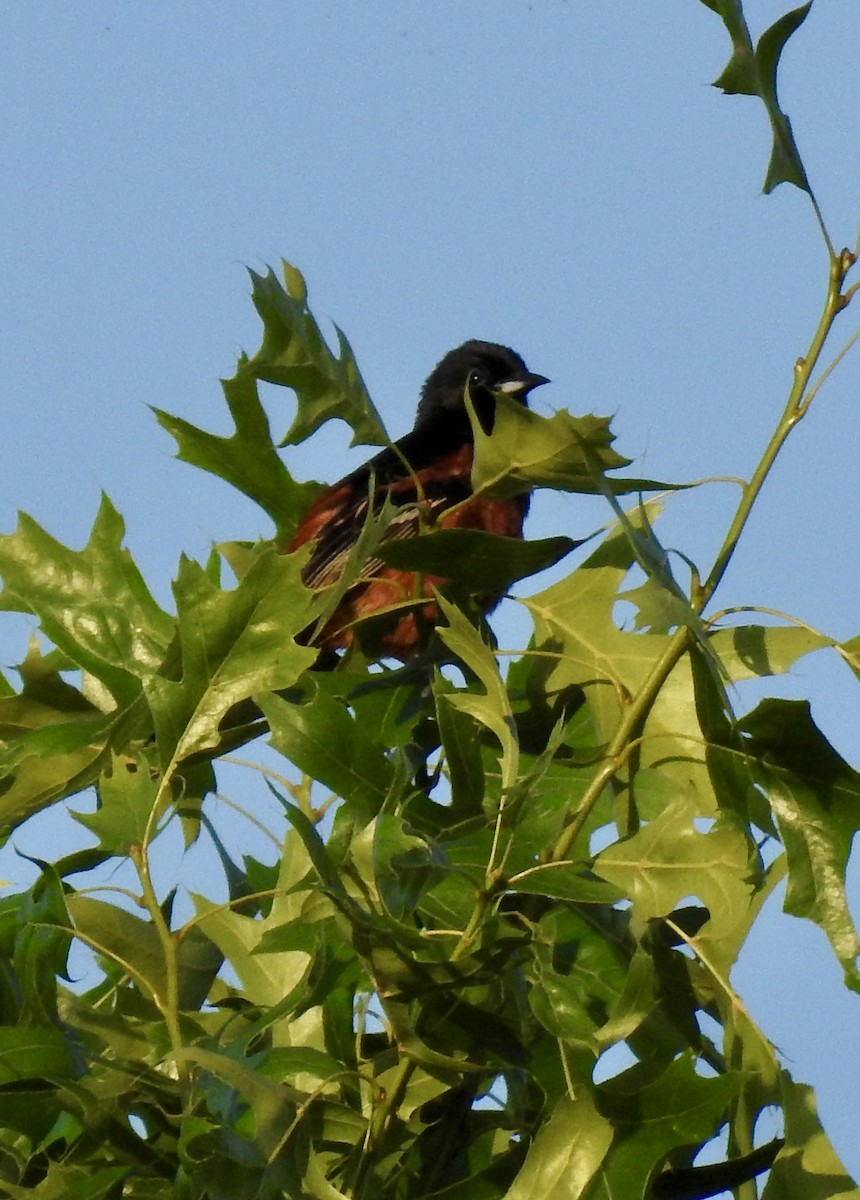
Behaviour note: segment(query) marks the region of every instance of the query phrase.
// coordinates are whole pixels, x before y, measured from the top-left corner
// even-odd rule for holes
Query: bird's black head
[[[492,429],[495,408],[494,393],[501,392],[526,405],[529,391],[549,381],[546,377],[530,372],[521,357],[509,347],[472,339],[446,355],[433,370],[423,387],[417,413],[417,425],[444,415],[465,416],[464,394],[467,384],[471,398],[482,425],[487,433]]]

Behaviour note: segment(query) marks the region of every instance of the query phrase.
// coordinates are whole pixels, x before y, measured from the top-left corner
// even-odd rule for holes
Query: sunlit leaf
[[[497,398],[494,428],[488,436],[474,418],[475,456],[472,479],[474,489],[492,496],[514,495],[532,487],[545,487],[580,493],[599,494],[604,485],[616,495],[649,491],[672,490],[675,485],[646,479],[598,480],[605,472],[627,466],[632,462],[612,449],[613,439],[609,419],[590,415],[576,418],[564,409],[547,419],[501,394]]]
[[[92,832],[99,840],[101,847],[110,854],[127,854],[131,847],[143,842],[152,811],[158,795],[158,780],[152,776],[150,764],[143,755],[133,756],[113,756],[110,766],[102,775],[99,786],[99,806],[95,813],[73,812],[75,819]]]
[[[236,430],[226,437],[206,432],[187,421],[159,409],[154,410],[159,422],[177,440],[177,458],[223,479],[254,500],[270,517],[274,523],[276,540],[282,544],[288,541],[301,516],[320,489],[314,483],[299,483],[293,479],[273,444],[268,419],[258,394],[257,383],[243,359],[234,378],[221,383]]]
[[[617,627],[614,609],[620,587],[632,563],[633,553],[626,533],[615,526],[603,543],[571,575],[537,594],[521,601],[533,614],[535,625],[534,649],[537,660],[534,676],[551,696],[577,686],[584,693],[598,744],[610,742],[624,716],[629,698],[637,693],[668,648],[670,635],[655,633],[632,633]],[[643,767],[656,760],[686,788],[694,783],[701,788],[703,813],[715,804],[707,775],[703,770],[704,741],[696,713],[691,671],[688,660],[682,660],[666,681],[650,711],[640,752]],[[635,524],[646,517],[640,509],[629,516]]]
[[[156,605],[127,550],[123,549],[124,523],[106,496],[103,500],[88,543],[82,552],[68,549],[44,531],[30,518],[22,514],[16,534],[0,536],[0,574],[5,582],[0,607],[36,614],[45,635],[75,663],[106,684],[119,704],[130,703],[140,692],[139,680],[150,676],[158,669],[173,632],[173,620]]]
[[[763,1194],[763,1200],[795,1200],[798,1196],[808,1200],[859,1200],[860,1190],[848,1175],[820,1124],[812,1088],[794,1082],[786,1071],[780,1077],[785,1118],[785,1146],[777,1158]]]
[[[216,944],[241,982],[244,994],[253,1004],[276,1005],[293,991],[297,1005],[306,985],[310,956],[306,950],[297,949],[260,953],[256,952],[272,932],[302,920],[306,895],[302,890],[291,891],[308,873],[311,863],[299,837],[293,831],[286,838],[270,912],[264,919],[244,915],[200,895],[193,896],[200,929]]]
[[[749,882],[751,850],[748,841],[739,830],[727,823],[716,825],[706,833],[695,828],[689,806],[676,802],[630,837],[609,847],[596,856],[594,871],[623,890],[632,898],[634,919],[641,922],[669,915],[688,897],[696,896],[713,916],[696,939],[706,951],[710,959],[727,972],[731,962],[725,962],[726,950],[733,945],[733,933],[747,926],[752,889]]]
[[[736,682],[741,680],[785,673],[803,656],[815,650],[834,645],[832,639],[811,630],[797,626],[744,625],[716,630],[710,637],[711,644],[724,667],[728,678]]]
[[[573,1200],[586,1194],[586,1188],[604,1161],[612,1143],[614,1134],[611,1124],[598,1112],[590,1095],[583,1089],[575,1099],[564,1098],[558,1101],[549,1118],[541,1127],[527,1155],[525,1162],[514,1183],[504,1196],[504,1200],[532,1200],[539,1196],[543,1200]]]
[[[27,818],[57,800],[77,793],[94,781],[107,758],[111,720],[100,715],[87,722],[49,725],[21,734],[0,753],[0,777],[6,785],[0,796],[0,835],[3,839]]]
[[[166,767],[174,757],[180,759],[218,744],[219,724],[230,708],[256,693],[290,686],[316,658],[315,650],[296,644],[295,637],[307,624],[311,595],[301,582],[300,565],[295,556],[282,556],[271,551],[261,556],[231,592],[214,587],[198,564],[184,558],[174,588],[177,603],[180,668],[179,678],[155,676],[147,681],[146,692],[153,713],[162,763]]]

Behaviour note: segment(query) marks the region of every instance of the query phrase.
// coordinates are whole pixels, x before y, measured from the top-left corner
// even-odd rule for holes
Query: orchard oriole
[[[370,513],[377,513],[387,499],[396,509],[382,540],[411,538],[430,527],[482,530],[510,537],[520,537],[529,503],[528,494],[508,499],[486,499],[472,495],[473,432],[465,402],[466,388],[482,428],[489,434],[495,419],[495,393],[503,393],[526,405],[529,392],[549,380],[528,370],[522,358],[508,347],[472,339],[446,355],[432,371],[422,390],[414,427],[409,433],[323,492],[306,512],[286,549],[292,551],[314,541],[302,578],[308,587],[321,588],[337,585]],[[312,638],[314,644],[329,652],[350,646],[356,623],[393,606],[422,599],[429,601],[392,614],[392,622],[378,641],[381,653],[405,661],[420,650],[422,629],[434,623],[437,614],[432,590],[447,581],[441,576],[398,570],[371,556],[324,625]],[[483,611],[490,611],[501,597],[496,595],[477,598]]]

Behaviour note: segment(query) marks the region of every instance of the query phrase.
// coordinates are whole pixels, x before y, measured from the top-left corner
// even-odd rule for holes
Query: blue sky
[[[343,327],[393,436],[410,427],[419,385],[443,352],[471,336],[510,343],[554,383],[535,397],[539,408],[614,413],[619,449],[636,459],[636,472],[673,480],[750,473],[785,401],[794,361],[807,347],[826,287],[826,257],[805,196],[787,187],[761,196],[770,138],[763,108],[751,98],[724,98],[712,87],[729,49],[721,22],[696,0],[588,5],[571,0],[367,0],[363,3],[197,0],[194,4],[44,1],[4,6],[0,21],[2,346],[5,434],[0,445],[0,531],[9,532],[22,508],[65,542],[83,544],[103,488],[126,517],[129,547],[163,604],[181,551],[203,558],[213,540],[267,536],[267,521],[247,500],[180,463],[146,406],[161,406],[208,428],[227,431],[218,381],[259,338],[243,264],[259,269],[285,256],[305,271],[315,316]],[[841,639],[859,633],[856,464],[860,432],[859,351],[836,372],[779,462],[718,597],[720,604],[762,604],[789,612]],[[770,910],[734,977],[752,1011],[800,1079],[816,1084],[825,1121],[849,1169],[860,1172],[852,1099],[860,1066],[860,999],[840,992],[840,973],[818,931]],[[786,52],[780,92],[835,242],[854,244],[860,171],[860,79],[843,52],[859,38],[857,0],[820,0]],[[858,690],[843,667],[819,654],[764,691],[812,698],[815,717],[848,760],[860,767]],[[659,532],[706,566],[730,517],[736,494],[726,484],[673,499]],[[532,534],[589,532],[606,516],[597,500],[542,495],[533,507]],[[289,459],[298,476],[334,479],[363,457],[331,430]],[[0,656],[7,665],[20,659],[27,624],[8,617],[0,628]],[[758,33],[790,6],[785,0],[747,0],[748,19]],[[278,394],[270,407],[277,429],[289,423],[288,399]],[[859,309],[841,318],[834,352],[857,326]]]

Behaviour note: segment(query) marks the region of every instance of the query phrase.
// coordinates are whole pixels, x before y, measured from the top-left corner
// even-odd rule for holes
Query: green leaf
[[[269,944],[276,930],[302,922],[310,883],[303,889],[298,887],[309,873],[311,860],[299,837],[292,830],[285,841],[271,908],[265,919],[244,915],[199,895],[193,895],[199,927],[218,947],[240,980],[243,996],[254,1005],[276,1006],[292,993],[296,1007],[306,993],[308,973],[312,964],[311,955],[305,950],[263,951],[264,943]],[[305,1028],[309,1034],[314,1027],[308,1023]],[[330,916],[330,905],[325,912]]]
[[[269,1155],[281,1146],[281,1142],[294,1120],[296,1109],[295,1091],[283,1083],[270,1080],[248,1066],[229,1057],[200,1047],[184,1047],[172,1054],[174,1061],[194,1063],[202,1067],[242,1096],[253,1112],[256,1124],[255,1139],[264,1154]]]
[[[387,436],[361,378],[353,352],[341,331],[337,329],[339,357],[331,352],[307,306],[307,290],[299,270],[284,261],[284,284],[270,270],[264,277],[251,271],[253,301],[263,321],[263,341],[254,357],[241,356],[234,377],[222,384],[235,429],[229,437],[214,435],[160,409],[154,410],[160,423],[177,440],[179,458],[226,481],[260,505],[276,525],[275,540],[280,546],[288,542],[301,516],[321,488],[315,483],[297,483],[284,464],[273,440],[267,415],[258,393],[259,380],[291,388],[298,398],[298,412],[282,445],[295,445],[311,435],[323,422],[335,418],[344,419],[354,431],[354,443],[388,444]]]
[[[818,649],[835,645],[833,640],[823,635],[799,626],[744,625],[716,630],[709,638],[710,645],[719,658],[728,679],[737,682],[747,679],[786,673],[801,657]]]
[[[529,1002],[534,1014],[548,1032],[574,1046],[581,1045],[596,1057],[598,1047],[597,1032],[617,1002],[625,983],[626,964],[617,948],[571,911],[554,909],[541,921],[534,943],[534,981],[529,993]]]
[[[418,908],[425,894],[446,871],[447,863],[439,849],[414,833],[399,815],[382,812],[372,824],[372,858],[370,871],[361,873],[370,890],[376,893],[387,912],[399,920],[410,919]],[[360,840],[356,839],[354,849]]]
[[[74,1070],[66,1038],[60,1030],[50,1027],[37,1028],[0,1026],[0,1086],[23,1080],[48,1079],[57,1080],[73,1076]]]
[[[167,1002],[167,972],[162,943],[153,924],[117,907],[89,896],[75,894],[68,897],[67,906],[75,929],[89,946],[127,971],[161,1006]],[[194,1011],[204,1002],[223,958],[210,939],[197,927],[179,940],[177,952],[180,1008]]]
[[[677,485],[646,479],[600,480],[605,472],[629,465],[631,461],[612,450],[613,435],[610,429],[610,419],[590,415],[575,417],[563,409],[550,418],[543,417],[500,393],[496,398],[496,413],[493,431],[487,435],[476,418],[471,415],[475,444],[475,457],[472,475],[473,490],[489,496],[512,496],[534,487],[545,487],[578,493],[600,494],[604,486],[617,495],[650,491],[674,490]]]
[[[772,151],[763,190],[768,193],[782,182],[789,182],[811,195],[811,189],[793,135],[788,117],[780,108],[777,95],[777,74],[780,57],[788,40],[804,21],[811,7],[812,1],[785,14],[765,31],[754,49],[740,0],[719,0],[715,3],[704,2],[720,15],[732,40],[732,54],[728,64],[714,84],[725,93],[759,96],[765,105],[773,133]]]
[[[642,630],[665,634],[676,628],[686,626],[696,628],[699,624],[688,600],[677,592],[674,588],[664,586],[657,578],[649,578],[644,582],[636,587],[619,593],[618,599],[631,604],[636,608],[634,627],[637,631]]]
[[[367,728],[350,713],[341,701],[320,695],[306,704],[292,704],[274,695],[258,700],[270,727],[272,746],[303,772],[351,804],[368,820],[381,806],[394,782],[395,770],[384,749],[373,736],[373,730]]]
[[[234,434],[224,437],[205,432],[188,422],[159,409],[154,409],[158,422],[177,440],[177,458],[224,480],[254,501],[271,517],[276,529],[275,540],[284,545],[293,533],[301,515],[321,489],[314,483],[298,483],[286,468],[272,441],[268,419],[258,394],[257,383],[247,366],[247,360],[242,360],[233,379],[221,382],[225,397],[235,428]]]
[[[769,1170],[783,1144],[783,1139],[775,1139],[743,1155],[736,1156],[721,1162],[703,1164],[685,1168],[673,1168],[662,1173],[653,1181],[652,1192],[656,1200],[683,1200],[712,1196],[735,1190],[739,1192],[743,1184],[748,1184],[757,1176]]]
[[[420,571],[454,581],[474,593],[502,594],[515,582],[554,565],[581,543],[562,536],[532,541],[503,537],[481,531],[462,529],[440,529],[428,534],[406,540],[385,542],[376,549],[376,556],[389,565],[400,569]]]
[[[36,637],[31,638],[26,659],[17,668],[24,685],[21,692],[0,696],[0,829],[4,836],[35,812],[58,799],[74,794],[93,782],[109,754],[107,745],[114,740],[125,745],[141,720],[145,723],[145,707],[137,700],[125,709],[106,715],[88,697],[65,680],[59,672],[74,669],[75,664],[57,649],[42,656]],[[110,708],[114,707],[108,693],[98,698]],[[87,692],[93,692],[91,676],[84,680]]]
[[[315,1048],[306,1046],[274,1047],[259,1065],[260,1072],[270,1078],[282,1080],[293,1079],[297,1076],[307,1075],[318,1081],[323,1081],[338,1074],[342,1068],[341,1064],[329,1054]]]
[[[737,949],[749,922],[753,889],[750,883],[751,846],[741,831],[728,822],[718,823],[705,833],[696,830],[689,806],[683,800],[673,803],[631,837],[612,845],[595,857],[594,872],[623,889],[633,902],[633,917],[638,924],[670,915],[685,898],[696,895],[712,916],[695,940],[710,960],[727,974],[732,961],[726,957]]]
[[[112,721],[100,715],[90,721],[50,725],[22,733],[0,753],[0,778],[6,786],[0,795],[0,835],[3,839],[29,817],[57,800],[77,793],[93,782],[106,755]]]
[[[95,813],[72,812],[71,816],[98,838],[100,847],[110,855],[126,855],[133,846],[141,844],[144,840],[153,807],[158,798],[159,782],[153,775],[149,761],[143,754],[135,756],[125,755],[112,755],[110,763],[101,776],[98,789],[99,807]]]
[[[0,536],[0,574],[5,582],[0,607],[36,614],[47,637],[74,663],[103,683],[120,706],[132,702],[140,692],[139,680],[150,676],[158,669],[173,632],[173,620],[154,602],[129,554],[121,545],[124,532],[123,520],[104,496],[86,548],[76,552],[60,544],[23,513],[16,534]]]
[[[296,268],[283,261],[284,285],[270,270],[264,277],[250,270],[253,287],[252,299],[263,322],[264,332],[261,347],[247,365],[255,377],[294,389],[298,399],[298,412],[282,445],[295,445],[306,439],[325,421],[336,418],[346,421],[354,431],[353,443],[387,444],[388,440],[380,418],[366,390],[353,353],[344,334],[337,327],[339,357],[330,351],[307,305],[307,291],[304,279]]]
[[[613,1141],[613,1127],[597,1110],[591,1097],[583,1088],[574,1099],[564,1097],[558,1101],[547,1121],[542,1125],[513,1184],[505,1194],[504,1200],[574,1200],[586,1195],[586,1189],[604,1161]]]
[[[42,874],[29,890],[20,897],[10,898],[19,905],[16,917],[17,930],[12,958],[16,987],[20,994],[20,1010],[18,1019],[21,1024],[36,1026],[56,1026],[58,1022],[57,997],[57,977],[66,977],[66,966],[71,939],[68,929],[68,915],[62,882],[52,866],[38,862]]]
[[[19,732],[74,718],[83,720],[100,712],[80,690],[63,677],[62,672],[74,671],[76,664],[55,648],[43,654],[38,636],[34,634],[29,639],[26,658],[15,668],[24,686],[19,694],[10,688],[0,699],[0,734],[4,740],[14,738]]]
[[[834,1200],[860,1200],[860,1190],[849,1176],[821,1126],[817,1113],[813,1091],[810,1087],[794,1082],[788,1072],[782,1072],[780,1078],[783,1111],[785,1115],[785,1145],[774,1164],[762,1200]]]
[[[622,698],[636,693],[669,641],[668,635],[627,633],[618,628],[612,615],[619,588],[634,560],[627,533],[615,526],[607,538],[576,571],[566,578],[521,602],[533,613],[535,624],[534,650],[543,661],[543,687],[552,694],[578,684],[585,690],[597,728],[597,741],[608,741],[614,732],[621,710]],[[672,720],[677,725],[677,711]]]
[[[649,1177],[670,1152],[684,1146],[696,1146],[712,1138],[724,1121],[727,1106],[743,1087],[744,1077],[741,1073],[728,1073],[715,1078],[703,1078],[695,1072],[690,1052],[672,1062],[658,1079],[631,1093],[622,1088],[623,1078],[600,1089],[601,1111],[610,1117],[618,1135],[598,1186],[588,1200],[609,1200],[613,1197],[645,1197]]]
[[[814,724],[807,702],[770,699],[762,701],[740,724],[749,752],[754,756],[756,777],[766,793],[786,847],[790,871],[785,902],[786,912],[816,921],[827,935],[842,966],[847,985],[860,992],[860,973],[857,966],[860,944],[845,893],[845,873],[852,840],[860,824],[860,775],[841,758]]]
[[[439,636],[447,647],[474,672],[485,690],[483,695],[465,692],[445,695],[444,701],[486,727],[496,737],[502,750],[501,765],[503,790],[508,790],[516,782],[519,756],[510,701],[494,655],[479,633],[458,608],[439,595],[437,604],[448,625],[438,627]]]
[[[572,863],[558,862],[534,867],[523,875],[507,881],[506,888],[512,892],[550,897],[568,900],[583,904],[612,904],[626,896],[624,889],[601,879]]]
[[[713,11],[720,15],[732,41],[732,55],[727,65],[713,86],[720,88],[725,94],[741,94],[754,96],[758,94],[758,85],[755,74],[755,66],[753,49],[748,27],[746,23],[741,0],[701,0]]]
[[[112,1166],[93,1169],[90,1165],[84,1168],[75,1165],[50,1162],[43,1180],[35,1186],[19,1187],[4,1181],[4,1190],[12,1200],[100,1200],[117,1195],[117,1187],[131,1172],[132,1168],[128,1166]]]
[[[312,595],[301,582],[301,556],[282,556],[270,550],[259,558],[233,591],[223,591],[213,585],[199,564],[183,558],[174,588],[178,612],[178,631],[181,677],[176,679],[157,676],[147,681],[146,692],[153,714],[162,764],[166,769],[172,759],[180,759],[218,745],[220,723],[230,708],[256,693],[288,687],[316,660],[316,650],[296,644],[294,638],[307,624]]]
[[[782,182],[789,182],[811,195],[811,190],[787,115],[780,109],[777,96],[777,71],[780,57],[788,39],[803,23],[812,5],[812,0],[786,14],[774,23],[761,37],[755,51],[757,72],[760,83],[760,93],[767,109],[774,135],[773,147],[763,190],[767,194]]]
[[[856,677],[860,680],[860,637],[856,637],[837,645],[839,653]]]
[[[483,761],[478,734],[479,726],[473,716],[447,701],[458,689],[437,671],[433,683],[438,733],[442,743],[451,790],[452,811],[456,819],[480,813],[485,784]]]

